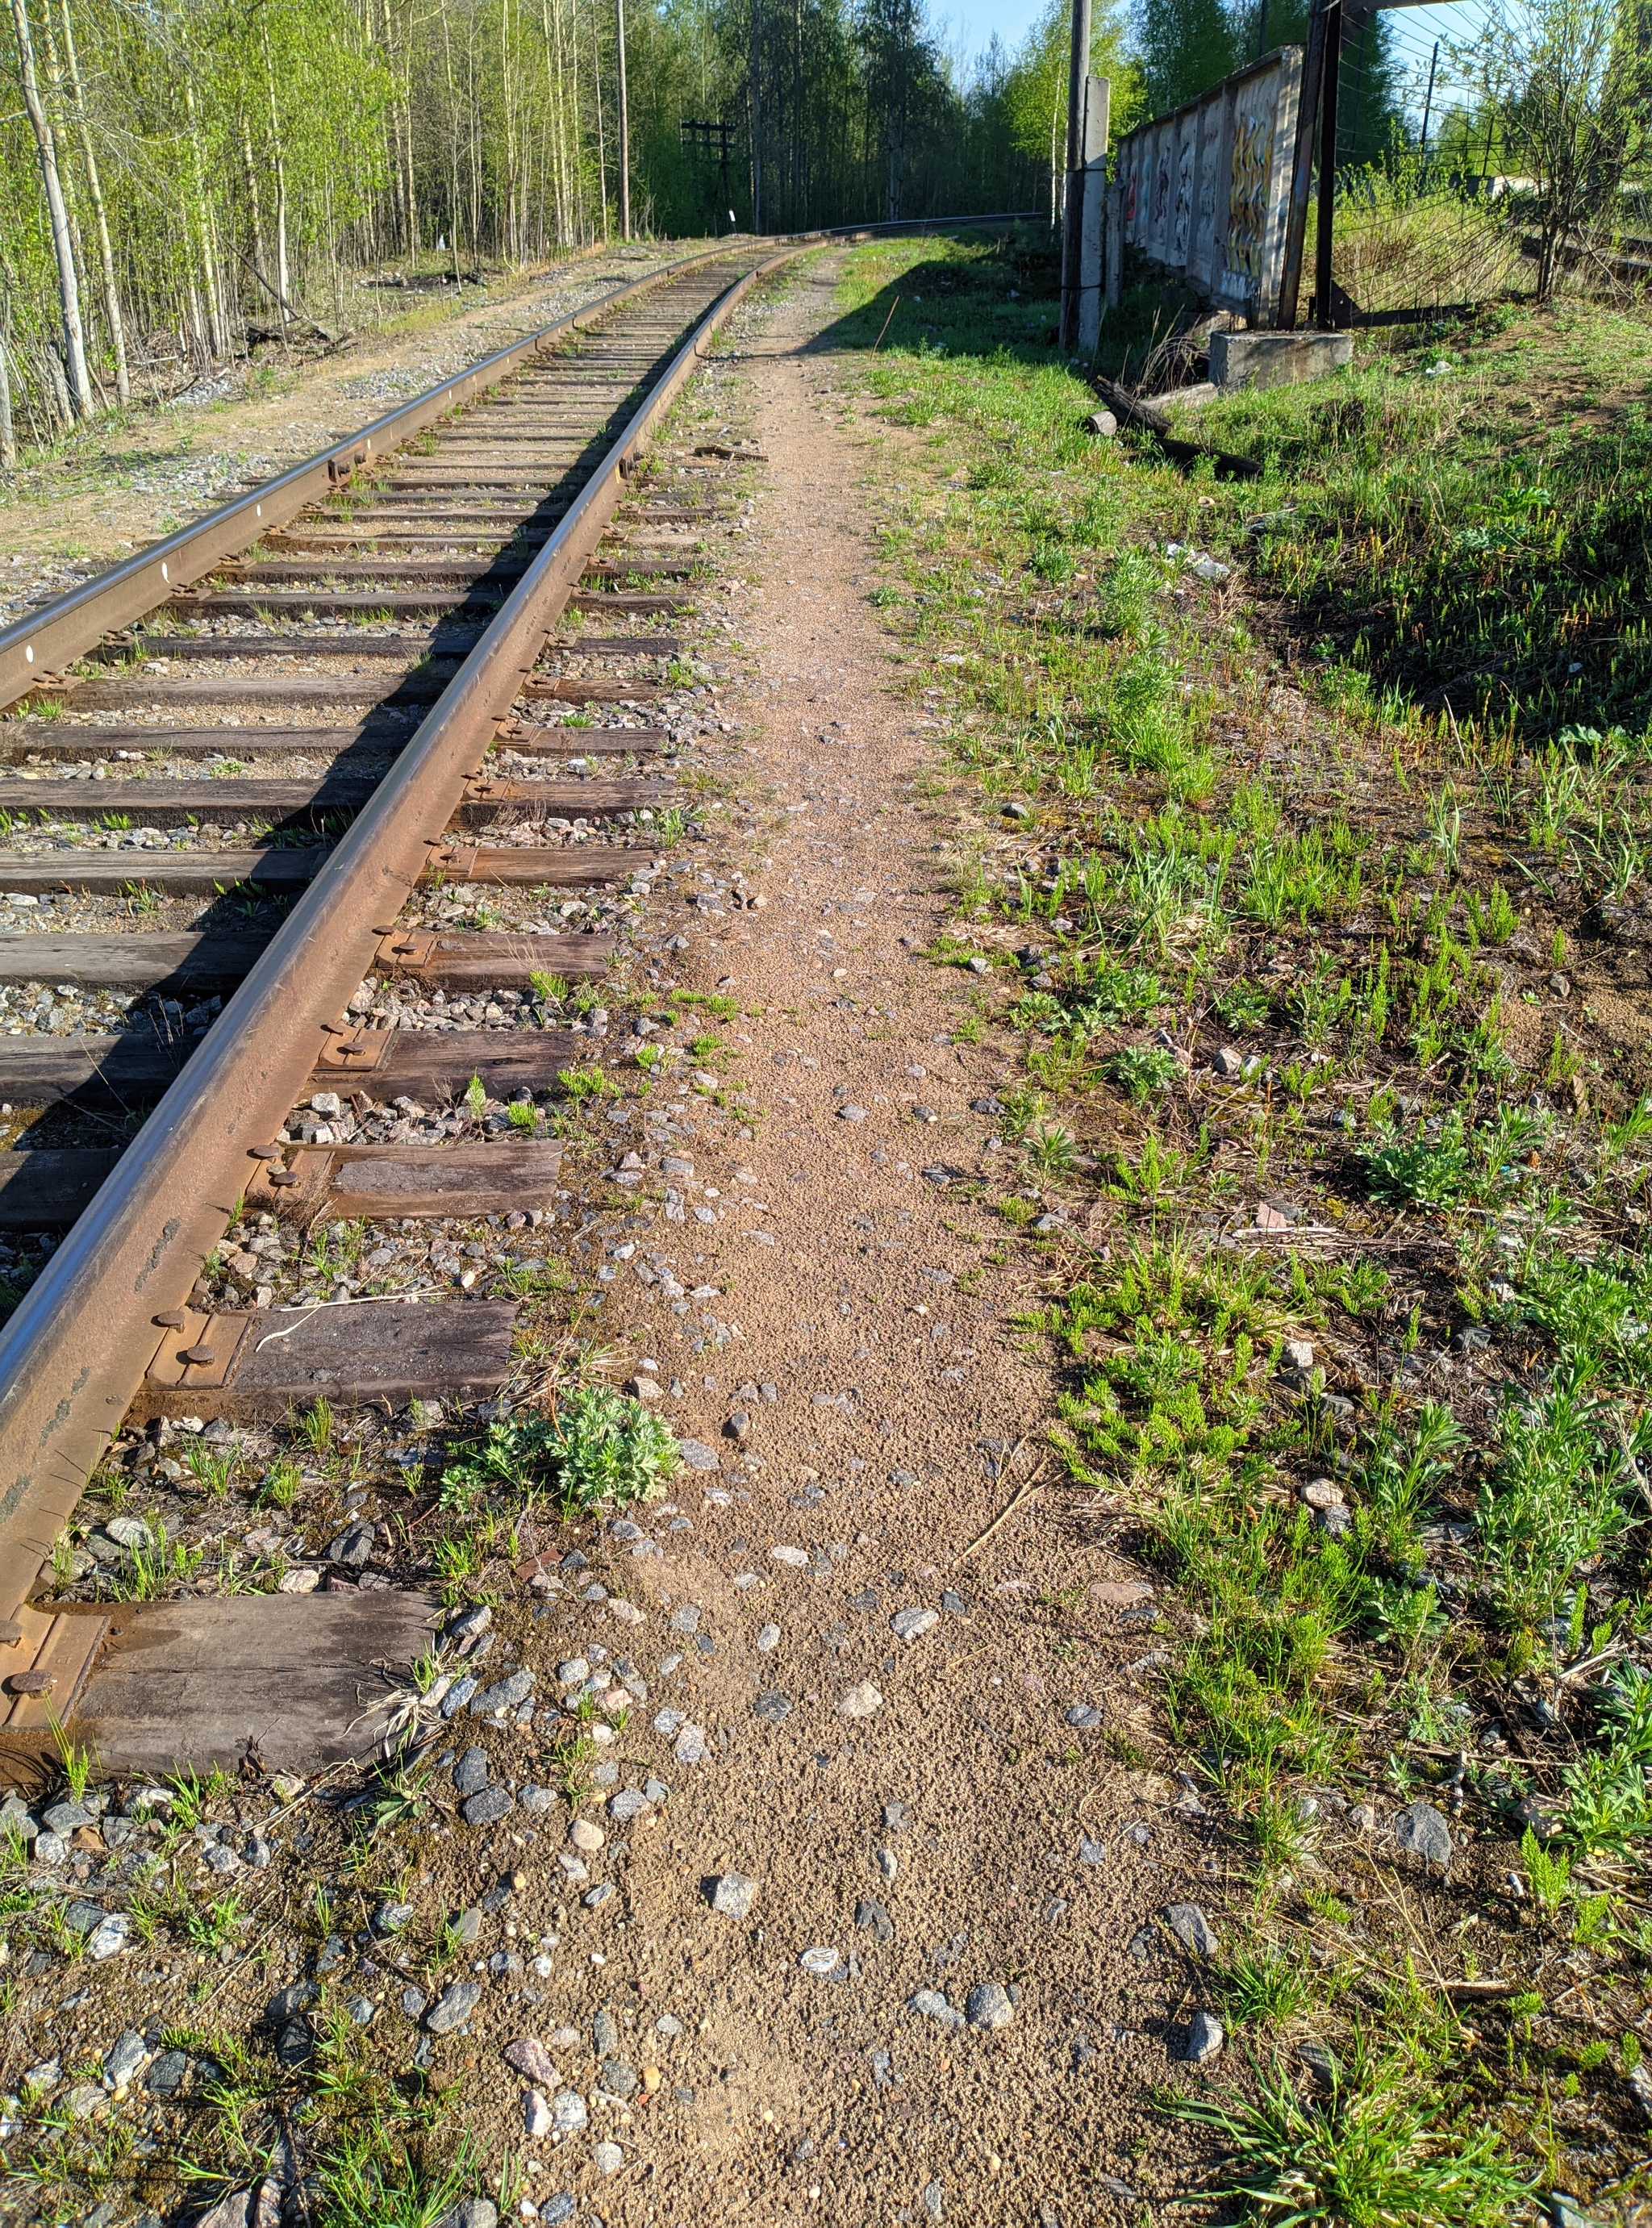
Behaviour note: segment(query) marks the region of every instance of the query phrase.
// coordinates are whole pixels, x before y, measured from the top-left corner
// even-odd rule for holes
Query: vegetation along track
[[[673,734],[643,724],[676,645],[657,631],[672,593],[624,592],[640,575],[656,587],[691,573],[701,511],[621,500],[624,483],[707,339],[765,263],[755,250],[679,266],[535,337],[0,637],[0,684],[12,697],[0,791],[14,837],[39,815],[49,835],[0,854],[0,906],[28,925],[0,943],[0,984],[44,984],[89,1002],[86,1033],[0,1037],[0,1098],[52,1110],[69,1144],[10,1155],[0,1175],[0,1217],[26,1263],[73,1225],[3,1330],[0,1604],[21,1659],[40,1654],[39,1691],[10,1700],[14,1732],[64,1710],[99,1636],[93,1619],[56,1636],[23,1606],[61,1526],[135,1399],[212,1414],[281,1413],[305,1387],[382,1401],[455,1386],[496,1391],[509,1370],[513,1305],[477,1302],[433,1338],[413,1309],[269,1310],[266,1271],[247,1252],[226,1309],[202,1276],[242,1200],[277,1232],[327,1212],[422,1213],[529,1207],[554,1184],[558,1145],[535,1133],[534,1104],[590,1034],[561,1011],[567,987],[602,976],[608,940],[550,926],[594,887],[647,874],[655,813],[670,810]],[[442,888],[461,881],[538,892],[536,934],[441,933]],[[471,1138],[491,1111],[509,1143],[438,1146],[439,1115],[413,1146],[372,1137],[468,1096]],[[331,1092],[368,1127],[343,1152],[312,1111],[308,1144],[285,1145],[289,1108]],[[366,978],[396,984],[438,1027],[358,1026]],[[535,727],[546,702],[592,707],[590,730]],[[466,1015],[516,1020],[505,1034],[451,1028]],[[122,1152],[136,1109],[160,1101]]]

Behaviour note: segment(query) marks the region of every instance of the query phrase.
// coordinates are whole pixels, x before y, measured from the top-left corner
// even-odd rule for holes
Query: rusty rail
[[[509,708],[615,508],[622,487],[694,367],[700,348],[752,287],[799,250],[769,257],[727,289],[695,327],[415,734],[0,1334],[0,1620],[15,1617],[136,1392],[159,1338],[152,1318],[181,1304],[223,1232],[254,1165],[253,1147],[267,1145],[308,1077],[323,1040],[320,1019],[340,1008],[370,967],[381,925],[394,922],[484,753],[498,718]]]
[[[939,227],[940,221],[794,235],[733,283],[696,321],[672,360],[366,804],[10,1320],[0,1329],[0,1627],[16,1617],[138,1390],[160,1339],[155,1318],[177,1310],[228,1225],[252,1172],[315,1066],[328,1018],[369,970],[381,932],[394,920],[544,644],[612,515],[622,487],[694,367],[704,343],[754,285],[811,245]],[[681,259],[500,352],[269,483],[66,596],[40,615],[0,633],[0,704],[298,514],[344,477],[626,302],[732,255],[727,241],[717,250]]]

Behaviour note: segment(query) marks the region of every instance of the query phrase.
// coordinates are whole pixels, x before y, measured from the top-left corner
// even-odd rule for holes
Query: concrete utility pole
[[[616,0],[618,86],[618,150],[620,230],[622,238],[628,240],[631,238],[631,203],[629,177],[629,134],[624,0]]]
[[[1072,0],[1072,34],[1066,142],[1059,345],[1065,353],[1078,347],[1081,275],[1080,265],[1085,185],[1083,139],[1084,115],[1090,55],[1092,23],[1091,0]]]

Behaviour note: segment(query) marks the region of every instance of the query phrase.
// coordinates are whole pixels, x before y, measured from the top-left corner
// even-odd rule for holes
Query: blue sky
[[[1443,0],[1441,4],[1395,8],[1386,12],[1386,20],[1407,78],[1413,117],[1420,119],[1433,42],[1443,42],[1434,106],[1437,116],[1450,101],[1450,66],[1444,42],[1471,36],[1477,11],[1474,0]],[[968,60],[985,47],[995,30],[1011,52],[1041,11],[1045,0],[932,0],[932,18],[949,49]]]

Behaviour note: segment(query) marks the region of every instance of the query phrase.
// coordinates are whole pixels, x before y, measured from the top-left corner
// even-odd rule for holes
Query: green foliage
[[[1181,1072],[1180,1065],[1174,1053],[1166,1047],[1152,1045],[1136,1045],[1122,1048],[1102,1063],[1102,1072],[1124,1090],[1132,1100],[1141,1104],[1156,1092],[1169,1088]]]
[[[1420,1125],[1409,1137],[1386,1125],[1376,1142],[1355,1147],[1355,1156],[1366,1170],[1367,1186],[1373,1198],[1391,1203],[1442,1207],[1498,1200],[1515,1187],[1521,1175],[1514,1157],[1523,1153],[1541,1127],[1535,1118],[1504,1107],[1494,1120],[1470,1129],[1460,1108],[1453,1107],[1434,1125]]]
[[[1253,2097],[1176,2097],[1166,2109],[1213,2136],[1227,2156],[1211,2194],[1239,2206],[1242,2220],[1292,2228],[1380,2228],[1407,2222],[1428,2228],[1504,2228],[1527,2193],[1527,2185],[1508,2156],[1502,2133],[1480,2113],[1454,2110],[1436,2085],[1399,2053],[1368,2062],[1362,2054],[1339,2073],[1328,2098],[1302,2092],[1284,2066],[1258,2067]]]
[[[1607,1413],[1592,1395],[1586,1364],[1580,1356],[1563,1354],[1551,1372],[1546,1390],[1524,1395],[1510,1390],[1494,1425],[1496,1459],[1479,1493],[1476,1519],[1498,1613],[1508,1625],[1530,1630],[1552,1619],[1578,1562],[1598,1553],[1623,1533],[1630,1519],[1623,1503],[1623,1460]],[[1636,1454],[1652,1446],[1652,1422],[1638,1419],[1630,1444]]]
[[[621,1508],[657,1497],[679,1466],[675,1443],[667,1425],[632,1397],[595,1385],[582,1386],[561,1401],[552,1418],[522,1413],[490,1425],[485,1437],[444,1469],[442,1497],[445,1507],[461,1509],[483,1495],[497,1491],[529,1501],[553,1493],[567,1514],[587,1513],[602,1505]]]

